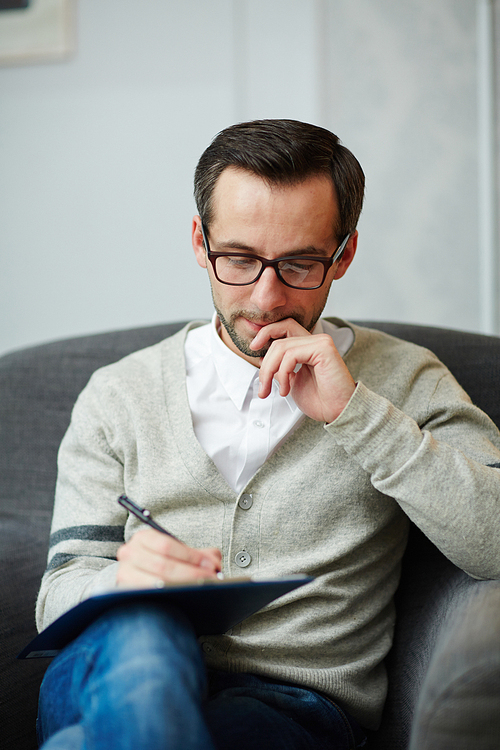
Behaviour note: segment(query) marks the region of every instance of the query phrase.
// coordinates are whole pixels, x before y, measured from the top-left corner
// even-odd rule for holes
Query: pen
[[[156,530],[169,536],[182,544],[184,544],[180,539],[160,525],[151,517],[151,512],[145,508],[141,508],[131,500],[123,493],[118,499],[118,503],[128,510],[131,513],[144,523]],[[224,574],[220,570],[217,574],[217,578],[220,580],[224,579]]]
[[[158,524],[151,516],[151,514],[149,510],[145,508],[141,508],[127,497],[126,495],[122,494],[118,499],[118,503],[120,504],[140,520],[152,528],[173,538],[182,543],[177,537]]]

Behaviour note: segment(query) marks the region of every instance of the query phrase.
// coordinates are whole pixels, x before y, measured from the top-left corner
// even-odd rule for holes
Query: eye
[[[280,266],[280,270],[283,272],[293,274],[298,274],[302,275],[310,273],[312,269],[319,265],[315,261],[300,260],[296,261],[287,261],[283,262]]]
[[[232,269],[237,270],[246,270],[255,268],[260,262],[254,258],[250,256],[224,256],[224,260],[227,265]]]

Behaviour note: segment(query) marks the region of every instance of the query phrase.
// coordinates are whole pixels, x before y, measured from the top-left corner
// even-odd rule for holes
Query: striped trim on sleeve
[[[84,557],[108,560],[116,560],[116,553],[119,546],[124,543],[124,526],[81,525],[62,528],[51,534],[49,547],[52,554],[49,558],[47,571],[51,571],[75,559]]]

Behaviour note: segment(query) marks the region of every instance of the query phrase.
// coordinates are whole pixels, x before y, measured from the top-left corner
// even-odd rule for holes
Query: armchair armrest
[[[409,750],[465,750],[473,747],[477,750],[492,750],[498,747],[500,729],[500,581],[464,583],[457,591],[438,638],[423,684],[415,712]]]
[[[394,642],[386,661],[389,680],[389,690],[380,728],[373,736],[370,746],[375,750],[461,750],[483,750],[497,748],[500,735],[500,718],[498,710],[500,703],[500,581],[479,581],[470,577],[446,559],[418,529],[412,525],[408,547],[404,559],[401,583],[396,596],[397,615]],[[480,691],[489,693],[490,705],[481,705],[482,727],[478,726],[475,703],[470,698],[479,693],[483,678],[489,683]],[[460,722],[478,731],[473,740],[460,744],[456,729]],[[459,704],[447,700],[459,686],[461,699]],[[455,733],[444,730],[445,718]],[[495,740],[487,745],[490,734]],[[466,737],[462,726],[461,737]],[[473,685],[472,676],[478,679]],[[481,745],[480,736],[485,738]]]

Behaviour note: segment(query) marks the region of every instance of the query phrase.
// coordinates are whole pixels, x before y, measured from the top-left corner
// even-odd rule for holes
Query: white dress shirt
[[[225,345],[218,333],[219,321],[215,313],[211,323],[194,329],[187,334],[185,349],[188,399],[192,415],[194,431],[201,446],[213,461],[232,489],[239,494],[254,474],[300,423],[304,416],[290,395],[285,397],[280,396],[278,384],[274,380],[271,393],[265,400],[258,397],[259,369],[235,353]],[[348,328],[339,328],[323,319],[315,327],[313,334],[324,332],[331,335],[342,357],[353,343],[353,332]]]

